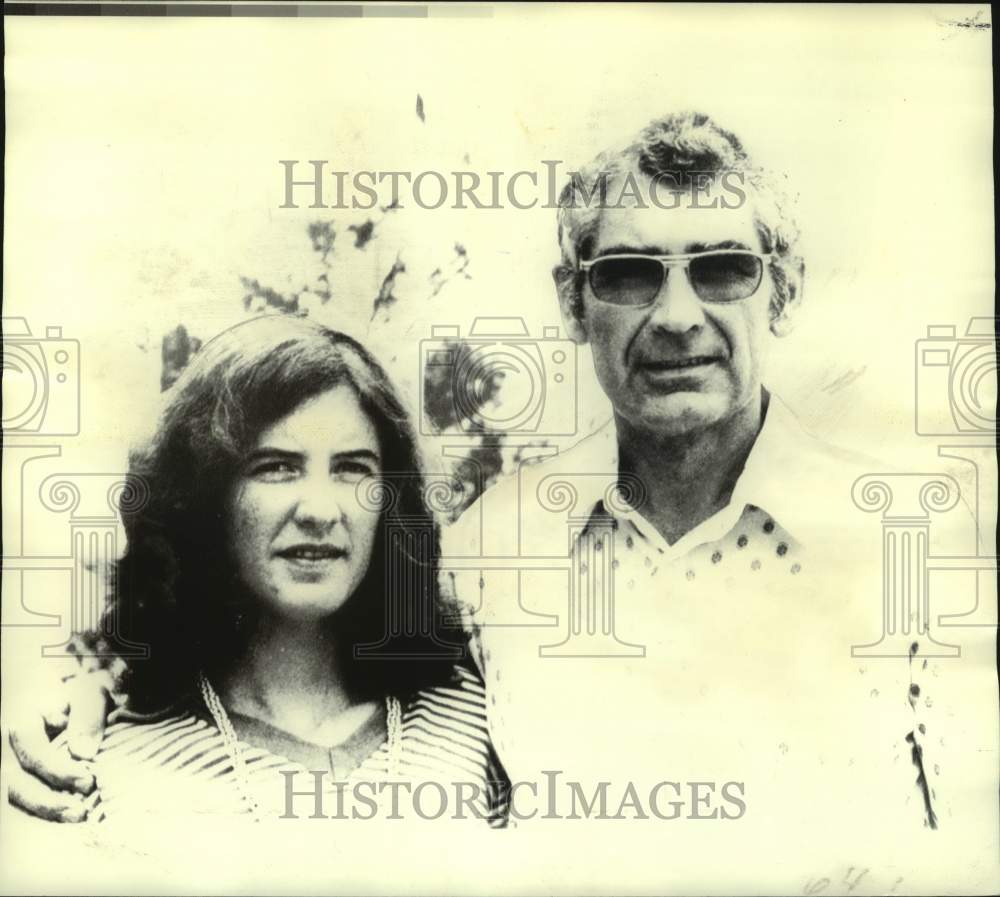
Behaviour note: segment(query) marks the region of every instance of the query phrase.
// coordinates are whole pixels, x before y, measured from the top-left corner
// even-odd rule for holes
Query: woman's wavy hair
[[[116,566],[105,630],[117,644],[148,646],[148,658],[129,662],[124,686],[135,709],[155,709],[172,703],[190,690],[199,669],[216,667],[236,655],[255,618],[227,549],[225,508],[241,462],[261,432],[309,399],[340,385],[351,385],[378,432],[385,478],[369,485],[368,501],[378,501],[382,516],[366,576],[350,599],[330,618],[331,634],[350,689],[361,698],[404,695],[448,678],[454,663],[465,651],[459,629],[448,626],[449,615],[438,590],[439,527],[425,500],[421,461],[410,417],[385,371],[364,347],[348,336],[297,316],[270,315],[243,322],[205,344],[166,395],[155,436],[130,454],[128,499],[120,503],[128,547]],[[404,633],[397,624],[412,621]]]

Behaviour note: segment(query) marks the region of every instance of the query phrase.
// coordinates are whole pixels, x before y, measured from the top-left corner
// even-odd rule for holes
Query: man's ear
[[[771,333],[780,338],[790,333],[794,327],[795,319],[801,305],[804,280],[804,261],[799,258],[786,260],[782,263],[780,275],[783,283],[786,300],[778,314],[773,318],[770,324]]]
[[[556,289],[562,320],[568,337],[575,343],[579,345],[585,344],[588,340],[586,330],[580,316],[582,312],[582,297],[578,289],[579,279],[576,271],[565,265],[560,264],[553,268],[552,274]]]

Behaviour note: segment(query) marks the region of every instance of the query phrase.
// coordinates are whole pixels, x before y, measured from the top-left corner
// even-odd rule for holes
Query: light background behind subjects
[[[327,211],[308,208],[308,188],[295,191],[300,209],[285,209],[282,160],[328,160],[328,170],[546,172],[542,160],[560,160],[560,177],[666,112],[688,108],[707,112],[739,136],[755,159],[784,175],[797,200],[806,264],[805,299],[795,332],[776,343],[768,381],[817,436],[907,470],[949,470],[972,492],[969,466],[937,457],[937,441],[914,432],[915,401],[944,414],[949,396],[919,380],[914,346],[931,325],[954,325],[961,336],[970,318],[993,315],[992,96],[989,12],[985,7],[545,6],[481,7],[476,15],[434,15],[425,19],[5,18],[6,144],[4,317],[23,316],[37,338],[51,325],[79,344],[79,434],[39,441],[61,446],[61,455],[38,462],[31,484],[56,471],[124,471],[127,445],[147,427],[160,389],[162,336],[180,324],[203,340],[243,318],[250,282],[314,303],[314,316],[369,342],[417,407],[422,345],[435,325],[457,325],[464,337],[478,315],[522,318],[532,338],[560,322],[549,270],[558,258],[554,210],[540,203],[532,209],[425,209]],[[8,626],[33,621],[9,601],[5,575],[4,690],[18,689],[41,644],[57,643],[67,629],[65,578],[37,579],[30,611],[63,615],[63,622],[39,629]],[[66,553],[66,520],[27,496],[19,508],[5,458],[4,550],[34,556]],[[611,413],[581,349],[577,376],[578,416],[575,432],[550,441],[563,447],[603,423]],[[315,220],[334,223],[334,252],[326,265],[306,232]],[[634,869],[636,887],[666,886],[656,870]],[[996,512],[994,505],[979,508],[980,527],[992,533]],[[372,306],[392,267],[392,302]],[[879,536],[877,519],[859,513],[852,522]],[[538,878],[534,890],[556,890],[568,881]],[[328,302],[316,297],[321,273],[331,289]],[[370,220],[375,228],[366,243],[358,231]]]

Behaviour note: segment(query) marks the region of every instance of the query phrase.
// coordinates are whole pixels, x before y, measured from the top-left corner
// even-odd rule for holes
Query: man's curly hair
[[[558,199],[558,238],[562,259],[553,272],[560,290],[572,290],[574,314],[582,317],[582,280],[578,267],[579,261],[589,259],[598,226],[602,203],[592,201],[600,186],[619,176],[642,175],[655,180],[668,180],[678,187],[691,187],[696,175],[720,176],[733,171],[749,189],[748,201],[753,203],[755,224],[763,252],[777,254],[770,267],[774,287],[770,304],[771,321],[781,318],[786,305],[793,300],[803,265],[796,253],[799,232],[793,217],[790,198],[782,190],[776,176],[754,164],[739,139],[704,113],[688,111],[670,114],[649,123],[628,146],[603,152],[566,183]]]

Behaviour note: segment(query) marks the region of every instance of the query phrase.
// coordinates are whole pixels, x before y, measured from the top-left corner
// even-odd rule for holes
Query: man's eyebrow
[[[594,257],[595,259],[610,255],[633,254],[659,256],[672,254],[663,251],[663,246],[647,245],[638,246],[627,244],[618,244],[613,246],[601,249]],[[684,253],[695,253],[727,249],[752,251],[751,247],[741,241],[728,239],[709,243],[696,242],[685,245]]]
[[[741,241],[735,240],[723,240],[718,242],[708,243],[692,243],[687,245],[685,251],[688,253],[694,253],[728,249],[752,251],[751,247]]]
[[[651,245],[640,246],[625,244],[619,244],[607,248],[601,249],[594,257],[595,259],[603,256],[625,254],[658,255],[666,254],[662,252],[662,247]]]

